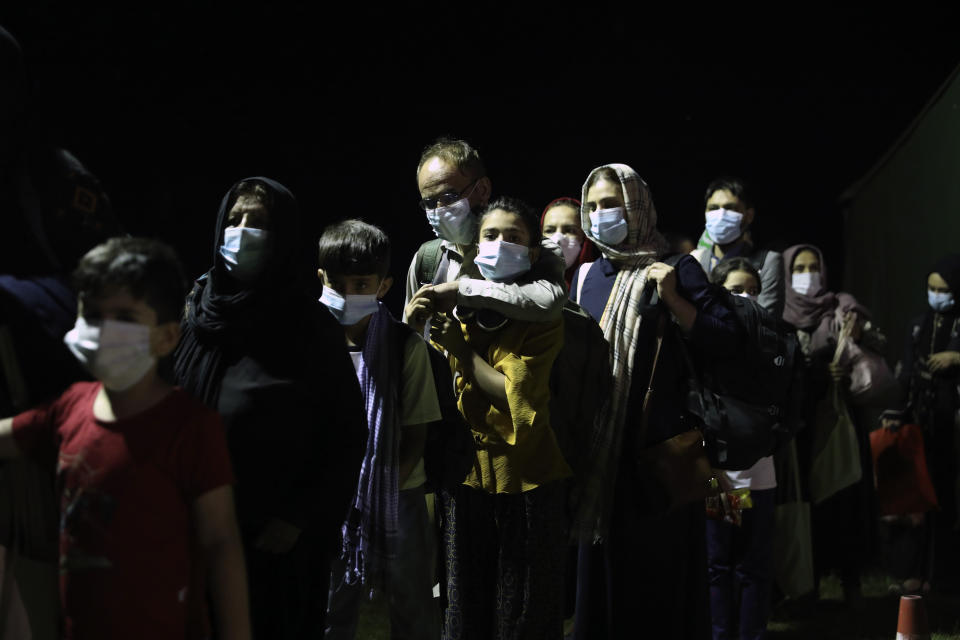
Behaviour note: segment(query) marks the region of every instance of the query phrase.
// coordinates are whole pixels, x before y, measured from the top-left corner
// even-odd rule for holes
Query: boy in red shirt
[[[98,381],[75,384],[49,404],[0,421],[0,459],[25,454],[55,462],[61,499],[60,540],[61,596],[65,638],[186,638],[188,603],[198,601],[188,593],[196,548],[201,548],[221,638],[250,638],[245,566],[234,514],[231,468],[220,417],[159,376],[157,360],[171,354],[179,339],[178,315],[184,300],[184,279],[174,252],[159,242],[133,238],[114,238],[88,252],[73,275],[78,293],[78,320],[63,340]]]

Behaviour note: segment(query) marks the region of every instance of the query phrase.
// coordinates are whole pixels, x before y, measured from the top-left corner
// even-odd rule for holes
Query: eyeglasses
[[[445,192],[433,197],[422,198],[419,204],[422,209],[426,210],[431,209],[435,209],[439,206],[447,206],[459,200],[464,197],[469,197],[473,191],[471,187],[475,187],[480,178],[477,178],[460,192]],[[470,194],[463,195],[466,190],[470,188]]]

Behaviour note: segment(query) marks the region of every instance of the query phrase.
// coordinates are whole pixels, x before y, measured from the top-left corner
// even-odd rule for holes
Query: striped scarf
[[[621,164],[609,164],[593,170],[583,185],[582,201],[587,202],[588,187],[594,174],[609,169],[616,173],[622,187],[625,213],[628,225],[627,239],[621,245],[609,246],[593,237],[589,230],[591,225],[586,207],[581,210],[582,226],[607,259],[620,269],[601,318],[600,326],[610,346],[609,354],[613,387],[610,400],[592,428],[593,455],[598,456],[597,467],[606,470],[606,476],[603,480],[605,503],[599,517],[597,529],[598,534],[606,531],[612,502],[614,481],[617,475],[641,322],[640,301],[646,283],[648,267],[667,251],[667,243],[656,228],[656,212],[648,186],[631,167]]]
[[[346,582],[354,585],[358,580],[363,584],[376,587],[384,584],[385,571],[393,549],[398,530],[398,486],[400,429],[395,396],[399,381],[390,378],[400,370],[391,366],[391,356],[396,350],[390,342],[392,324],[396,321],[381,301],[378,311],[372,315],[367,330],[358,376],[365,401],[368,430],[366,452],[362,463],[356,495],[350,515],[342,528],[342,552],[346,567]]]

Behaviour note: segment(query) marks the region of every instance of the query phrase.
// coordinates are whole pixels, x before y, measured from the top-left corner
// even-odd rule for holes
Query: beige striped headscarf
[[[620,245],[610,246],[593,237],[590,231],[591,224],[586,204],[581,210],[582,228],[603,253],[619,270],[601,319],[600,326],[609,345],[613,389],[604,418],[595,427],[595,439],[602,439],[603,443],[595,443],[595,450],[607,457],[607,463],[601,467],[607,470],[605,504],[598,529],[605,532],[620,454],[641,320],[639,304],[646,280],[648,267],[667,251],[667,243],[656,228],[656,212],[648,186],[631,167],[621,164],[610,164],[593,169],[582,187],[582,202],[587,203],[588,186],[595,174],[605,169],[612,169],[620,180],[628,229],[627,239]]]

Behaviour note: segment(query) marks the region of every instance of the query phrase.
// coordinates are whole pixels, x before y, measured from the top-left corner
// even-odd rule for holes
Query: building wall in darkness
[[[890,359],[893,363],[901,356],[908,320],[926,307],[926,276],[933,263],[947,253],[960,253],[960,68],[956,69],[895,145],[863,179],[849,189],[846,195],[845,239],[846,249],[845,288],[873,311],[877,323],[885,329],[890,339]]]

